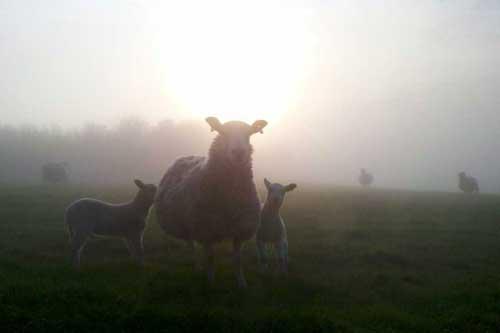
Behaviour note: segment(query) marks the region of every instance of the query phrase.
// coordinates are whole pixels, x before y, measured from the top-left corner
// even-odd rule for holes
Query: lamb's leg
[[[199,260],[196,250],[195,242],[191,240],[186,242],[191,252],[193,263],[194,270],[201,270],[202,266]]]
[[[266,270],[268,267],[268,260],[266,250],[266,245],[265,243],[261,241],[257,241],[257,252],[259,264],[262,270]]]
[[[204,243],[203,246],[204,246],[205,258],[205,265],[209,284],[213,284],[214,280],[214,251],[213,244],[211,243]]]
[[[276,243],[275,246],[278,258],[280,270],[283,274],[288,272],[288,244],[286,240],[282,240],[282,241]]]
[[[129,235],[126,239],[127,247],[128,247],[131,257],[137,260],[138,264],[141,266],[145,265],[144,264],[144,256],[143,237],[143,233],[137,233],[139,234]]]
[[[246,288],[247,287],[247,283],[243,272],[241,260],[241,252],[242,244],[244,244],[240,241],[235,239],[233,242],[233,263],[236,275],[238,286],[238,287],[242,288]]]
[[[76,231],[71,236],[71,246],[72,248],[71,259],[74,269],[79,270],[80,268],[81,257],[81,253],[85,245],[88,235],[82,232]]]

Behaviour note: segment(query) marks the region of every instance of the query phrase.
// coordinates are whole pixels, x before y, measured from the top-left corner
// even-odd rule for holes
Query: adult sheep
[[[479,193],[479,187],[477,179],[471,176],[467,176],[465,172],[461,172],[458,174],[459,180],[459,187],[463,192],[468,193]]]
[[[60,163],[48,163],[42,166],[42,177],[45,182],[52,183],[64,183],[68,182],[68,172],[69,166],[67,162],[62,162]]]
[[[373,182],[374,179],[372,174],[368,173],[365,169],[361,169],[360,172],[359,178],[358,179],[360,184],[364,187],[370,186]]]
[[[252,164],[252,148],[249,138],[256,133],[261,133],[267,122],[263,120],[257,120],[251,125],[238,121],[232,121],[222,124],[215,116],[206,119],[212,130],[218,133],[210,147],[208,157],[189,156],[177,159],[166,173],[160,183],[155,203],[158,223],[167,234],[186,241],[194,248],[194,242],[200,243],[204,247],[206,267],[209,283],[214,281],[214,244],[226,240],[233,240],[233,262],[239,287],[245,287],[246,283],[241,264],[241,252],[242,244],[254,235],[260,219],[260,204],[253,179]]]

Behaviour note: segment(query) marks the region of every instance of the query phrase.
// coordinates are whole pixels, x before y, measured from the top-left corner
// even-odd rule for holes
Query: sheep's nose
[[[240,148],[236,149],[233,149],[232,151],[233,157],[237,160],[243,160],[245,154],[245,150]]]

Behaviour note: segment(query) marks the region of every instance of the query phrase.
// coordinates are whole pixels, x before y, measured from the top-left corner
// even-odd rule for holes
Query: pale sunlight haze
[[[149,12],[150,18],[156,25],[156,37],[160,47],[159,52],[166,75],[166,91],[182,113],[196,118],[217,115],[223,120],[234,120],[253,121],[256,115],[272,121],[278,120],[283,113],[296,106],[305,75],[306,65],[310,58],[314,41],[314,36],[307,26],[308,12],[292,8],[281,8],[272,2],[250,2],[246,5],[231,1],[199,2],[195,11],[191,2],[168,2]]]
[[[0,179],[39,180],[39,163],[67,161],[75,168],[74,177],[80,179],[114,179],[115,164],[159,178],[164,169],[178,156],[206,153],[213,135],[204,120],[208,116],[218,117],[221,121],[240,120],[249,123],[261,118],[269,122],[263,133],[252,137],[256,175],[287,181],[345,185],[356,185],[360,168],[365,168],[375,175],[377,187],[456,191],[458,173],[463,171],[478,178],[483,192],[500,192],[500,159],[495,157],[500,139],[500,2],[495,0],[322,0],[258,1],[56,0],[45,2],[32,0],[8,1],[0,1],[0,130],[1,148]],[[113,147],[111,135],[124,147],[113,158],[104,151],[104,142]],[[94,154],[86,159],[74,154],[77,137],[86,152]],[[143,163],[136,156],[148,155],[148,161]],[[29,134],[36,144],[21,139]],[[113,163],[105,163],[101,156],[109,157]],[[120,181],[129,175],[123,171]]]

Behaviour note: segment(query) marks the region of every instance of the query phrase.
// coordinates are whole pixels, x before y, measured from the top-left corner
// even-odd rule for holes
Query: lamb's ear
[[[263,128],[267,126],[267,121],[263,120],[258,120],[254,122],[251,127],[252,127],[252,134],[258,133],[258,132],[262,134],[263,132]]]
[[[138,188],[142,189],[145,185],[141,180],[135,179],[134,182]]]
[[[297,186],[295,183],[292,183],[284,187],[284,190],[287,192],[294,190]]]
[[[264,178],[264,183],[267,189],[269,190],[271,185],[271,184],[267,178]]]
[[[222,128],[222,125],[219,120],[215,117],[208,117],[207,119],[206,117],[206,122],[210,125],[211,129],[211,131],[216,131],[220,133]]]

